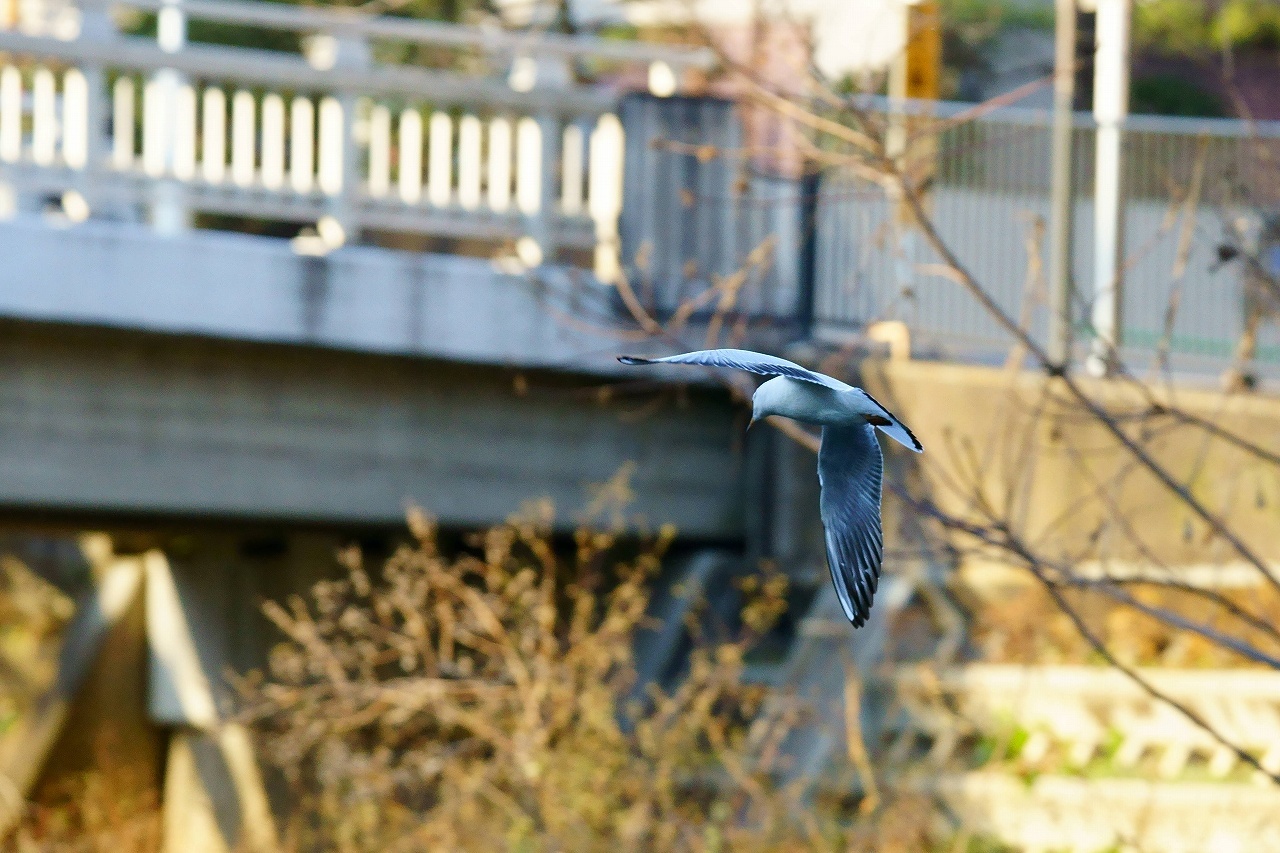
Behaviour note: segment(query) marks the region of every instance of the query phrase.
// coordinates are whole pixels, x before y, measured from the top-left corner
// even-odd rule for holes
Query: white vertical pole
[[[563,135],[563,160],[562,169],[561,210],[565,216],[579,216],[583,208],[583,177],[585,169],[584,146],[584,136],[581,126],[575,122],[565,127]]]
[[[1106,375],[1116,367],[1121,339],[1121,318],[1124,250],[1123,246],[1122,151],[1124,126],[1129,106],[1129,51],[1131,0],[1097,0],[1094,100],[1094,116],[1097,123],[1095,180],[1095,250],[1093,323],[1094,339],[1087,367],[1095,375]]]
[[[148,171],[158,177],[152,199],[151,220],[153,227],[161,233],[178,233],[188,226],[189,215],[182,186],[173,178],[178,140],[179,90],[183,82],[181,74],[173,69],[163,69],[157,72],[148,86],[150,97],[144,107],[144,126],[149,118],[153,123],[151,142],[156,146],[149,158],[145,146],[146,141],[144,129],[144,160],[149,160]],[[186,15],[179,7],[177,0],[166,0],[157,16],[157,44],[166,53],[179,53],[186,45]]]
[[[51,165],[54,160],[57,140],[56,87],[54,75],[50,69],[44,66],[37,68],[33,76],[32,137],[32,158],[38,165]]]
[[[157,19],[157,43],[162,50],[168,53],[175,53],[180,51],[186,46],[186,16],[175,0],[166,0],[164,7],[159,11]]]
[[[17,67],[8,64],[0,72],[0,160],[7,162],[16,162],[21,159],[22,151],[23,86],[20,72]]]
[[[399,127],[399,161],[398,182],[400,199],[407,204],[416,204],[420,201],[422,186],[422,124],[421,115],[416,107],[411,107],[401,112]]]
[[[516,120],[516,203],[520,213],[530,216],[537,214],[542,207],[542,189],[544,181],[542,155],[542,133],[538,122],[528,116]]]
[[[459,119],[458,144],[458,203],[465,210],[474,210],[480,206],[481,162],[481,122],[475,115],[464,115]]]
[[[624,140],[621,122],[612,114],[601,115],[590,137],[588,171],[588,208],[595,225],[596,243],[594,265],[595,274],[602,282],[614,283],[621,271],[618,220],[621,209]]]
[[[349,172],[344,168],[346,152],[353,144],[346,131],[345,113],[354,109],[355,99],[345,98],[346,106],[337,98],[329,96],[321,99],[318,116],[318,132],[320,143],[318,166],[318,181],[320,189],[328,196],[335,197],[341,194],[347,181],[359,181],[354,168]]]
[[[390,186],[391,113],[388,106],[377,104],[371,108],[369,123],[369,160],[368,189],[371,197],[382,198],[389,194]]]
[[[133,168],[135,163],[135,112],[136,88],[134,78],[127,76],[120,76],[113,85],[113,116],[112,163],[115,168],[122,171]]]
[[[277,93],[272,92],[263,97],[261,128],[261,181],[263,186],[271,190],[280,190],[285,184],[285,108],[283,98]]]
[[[233,94],[232,107],[232,142],[231,165],[232,180],[237,186],[247,188],[254,183],[256,152],[256,105],[252,94],[242,89]]]
[[[308,96],[295,96],[290,107],[289,159],[290,185],[295,192],[301,194],[309,193],[312,188],[315,174],[314,153],[315,125],[314,105]]]
[[[194,87],[184,83],[178,87],[175,96],[174,122],[175,128],[173,138],[174,153],[173,158],[173,175],[180,180],[191,181],[196,175],[197,123],[197,97]]]
[[[70,68],[63,75],[63,93],[62,150],[64,162],[71,168],[79,170],[85,168],[88,162],[89,131],[88,118],[88,88],[85,77],[77,68]]]
[[[205,181],[211,184],[218,184],[224,180],[226,172],[226,95],[219,87],[207,87],[203,93],[202,108],[202,134],[201,157],[202,175]]]
[[[1065,369],[1071,358],[1072,316],[1072,225],[1074,201],[1072,197],[1072,113],[1074,97],[1077,47],[1077,0],[1055,0],[1055,62],[1050,205],[1050,247],[1048,269],[1048,280],[1050,292],[1049,353],[1054,363]]]
[[[445,113],[437,111],[431,115],[429,129],[428,195],[430,203],[436,207],[446,207],[451,203],[452,191],[452,160],[453,156],[452,119]]]

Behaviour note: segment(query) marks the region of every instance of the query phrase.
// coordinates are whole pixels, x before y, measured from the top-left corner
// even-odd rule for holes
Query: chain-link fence
[[[1270,256],[1258,237],[1260,226],[1280,204],[1280,126],[1238,121],[1133,117],[1124,141],[1125,258],[1122,337],[1129,363],[1138,370],[1158,363],[1157,353],[1166,348],[1173,372],[1210,375],[1231,365],[1246,321],[1241,282]],[[1047,340],[1049,300],[1044,272],[1048,251],[1051,116],[1042,111],[1004,109],[949,127],[938,136],[927,203],[941,236],[1005,311],[1022,322],[1037,340]],[[918,233],[902,224],[879,186],[841,175],[828,175],[820,199],[816,315],[827,331],[857,329],[877,320],[900,319],[912,329],[916,348],[960,358],[998,358],[1012,342],[995,322],[954,280],[927,273],[936,258]],[[1094,129],[1088,115],[1074,118],[1073,321],[1078,342],[1087,340],[1093,284],[1093,183]],[[1259,327],[1255,370],[1280,376],[1280,338],[1271,322]],[[933,118],[943,121],[958,114],[960,105],[938,105]],[[1231,246],[1245,254],[1229,264],[1222,262],[1221,246]]]
[[[960,285],[927,269],[936,259],[920,234],[904,224],[880,185],[833,170],[823,174],[815,212],[806,218],[807,192],[799,179],[764,175],[752,163],[751,145],[732,104],[721,100],[628,98],[621,111],[627,135],[627,177],[622,223],[623,257],[657,308],[669,310],[745,264],[752,250],[768,239],[773,246],[767,265],[752,269],[736,305],[746,313],[790,320],[809,291],[818,334],[841,338],[880,320],[901,320],[910,327],[916,352],[967,360],[1001,361],[1013,340]],[[1145,117],[1132,117],[1124,140],[1125,256],[1122,338],[1128,363],[1140,372],[1157,365],[1163,349],[1174,374],[1212,376],[1232,365],[1245,325],[1244,281],[1265,271],[1269,256],[1262,224],[1280,210],[1280,124]],[[1047,112],[1004,108],[962,121],[971,105],[937,104],[914,127],[936,120],[944,127],[934,140],[927,205],[943,238],[1002,308],[1042,341],[1047,340],[1050,302],[1045,274],[1048,251],[1051,117]],[[1074,116],[1073,323],[1081,355],[1088,337],[1093,283],[1094,126],[1087,113]],[[1275,321],[1263,319],[1258,328],[1254,370],[1280,377],[1280,340]],[[808,245],[813,245],[811,292],[803,280]],[[1242,253],[1224,264],[1223,245]],[[1280,300],[1252,300],[1264,309]]]

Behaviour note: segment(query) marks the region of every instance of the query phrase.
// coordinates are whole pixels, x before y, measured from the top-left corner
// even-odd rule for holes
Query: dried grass
[[[644,624],[649,584],[673,535],[666,530],[638,548],[606,533],[580,529],[569,557],[557,556],[550,536],[550,507],[541,505],[476,539],[475,552],[452,558],[438,552],[434,527],[419,515],[412,520],[417,543],[394,554],[375,578],[353,553],[345,579],[318,584],[309,596],[267,606],[268,615],[289,639],[275,650],[265,678],[241,686],[266,755],[287,772],[302,807],[292,829],[296,844],[339,850],[799,850],[844,847],[841,829],[800,806],[795,792],[774,782],[782,761],[778,743],[798,718],[795,703],[768,699],[768,689],[743,680],[746,648],[781,614],[785,584],[778,578],[754,584],[739,636],[695,650],[686,679],[672,692],[634,690],[633,636]]]

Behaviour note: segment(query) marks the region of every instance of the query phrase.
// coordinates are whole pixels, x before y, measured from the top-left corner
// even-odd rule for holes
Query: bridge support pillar
[[[195,566],[173,566],[159,550],[145,554],[147,620],[150,672],[148,704],[152,718],[172,726],[164,783],[164,850],[168,853],[228,853],[232,851],[267,853],[280,848],[263,778],[246,728],[225,718],[217,694],[223,671],[231,664],[226,633],[231,630],[229,591],[226,575]]]
[[[166,853],[228,853],[242,851],[249,853],[267,853],[280,849],[262,778],[247,730],[239,724],[224,723],[212,731],[186,727],[174,730],[169,741],[164,780],[163,849]]]

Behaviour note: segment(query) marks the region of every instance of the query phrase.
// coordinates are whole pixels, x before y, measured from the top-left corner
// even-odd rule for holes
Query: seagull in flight
[[[864,390],[784,359],[740,349],[712,349],[652,359],[620,355],[617,360],[626,365],[685,364],[736,369],[773,377],[754,390],[752,422],[774,414],[823,427],[817,468],[821,488],[820,509],[829,568],[843,611],[856,629],[866,623],[879,578],[883,549],[880,509],[883,460],[875,432],[877,428],[914,452],[922,452],[922,445],[905,425]]]

